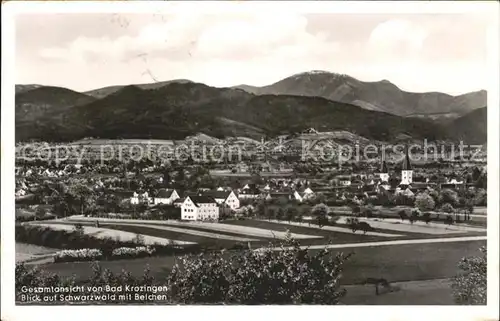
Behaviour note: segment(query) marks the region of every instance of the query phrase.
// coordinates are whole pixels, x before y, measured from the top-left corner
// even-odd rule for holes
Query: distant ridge
[[[181,139],[201,133],[217,138],[244,136],[254,139],[299,133],[309,128],[314,128],[322,132],[345,130],[364,137],[384,141],[390,141],[402,134],[417,138],[437,139],[446,136],[440,127],[429,122],[418,119],[408,119],[393,115],[368,110],[352,105],[316,97],[281,95],[254,95],[240,89],[224,88],[216,88],[192,82],[182,83],[172,82],[156,89],[143,89],[135,85],[120,87],[119,90],[101,99],[97,99],[81,94],[75,93],[92,100],[87,104],[70,107],[52,112],[50,108],[33,123],[29,126],[16,126],[16,140],[39,139],[53,141],[71,141],[89,137],[105,139],[132,138],[152,139]]]
[[[437,92],[417,93],[406,92],[402,90],[388,80],[384,80],[373,82],[364,82],[347,75],[318,70],[307,72],[299,73],[267,86],[260,87],[241,85],[237,87],[254,94],[294,95],[322,97],[330,100],[348,103],[367,109],[386,112],[401,116],[411,116],[416,114],[424,116],[428,114],[441,114],[448,113],[452,119],[486,105],[487,92],[483,90],[455,96]]]
[[[103,98],[111,94],[116,92],[124,87],[128,85],[117,85],[115,86],[110,86],[102,88],[92,90],[84,92],[86,94],[93,97],[98,99]],[[137,84],[133,85],[143,89],[153,89],[160,88],[171,83],[189,83],[193,81],[182,79],[178,79],[176,80],[165,81],[142,84]]]
[[[259,140],[263,137],[275,137],[279,135],[295,135],[311,127],[321,132],[344,131],[376,141],[396,141],[426,138],[430,140],[462,140],[486,141],[486,107],[483,112],[481,106],[486,106],[486,90],[455,96],[436,92],[424,93],[411,93],[403,91],[389,81],[363,82],[347,75],[318,70],[308,72],[295,74],[269,86],[259,87],[244,85],[227,88],[218,88],[182,79],[146,84],[111,86],[80,93],[66,88],[37,85],[16,85],[16,140],[42,139],[52,141],[68,141],[91,137],[106,139],[130,138],[153,139],[181,139],[201,133],[217,138],[233,136]]]
[[[454,137],[456,140],[460,140],[465,142],[469,144],[484,144],[487,140],[487,107],[483,107],[470,112],[463,116],[455,120],[447,126],[449,133],[450,137]]]

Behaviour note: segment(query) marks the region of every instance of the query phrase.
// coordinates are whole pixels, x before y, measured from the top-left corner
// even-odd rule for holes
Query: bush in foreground
[[[102,270],[97,263],[93,263],[93,276],[83,283],[90,286],[109,285],[113,286],[126,285],[159,285],[167,287],[167,299],[160,302],[166,304],[337,304],[346,293],[340,286],[342,267],[348,256],[342,254],[332,255],[325,249],[313,255],[306,249],[302,249],[297,242],[289,238],[283,243],[279,251],[270,248],[260,249],[255,251],[249,250],[234,253],[213,252],[206,255],[184,256],[164,280],[155,280],[146,268],[143,277],[135,277],[125,271],[115,274],[108,270]],[[28,268],[21,264],[16,267],[16,286],[18,298],[22,285],[33,287],[51,285],[75,285],[75,280],[63,280],[57,276]]]
[[[89,261],[101,259],[103,255],[102,251],[98,249],[80,249],[76,250],[66,250],[58,251],[54,256],[54,262],[63,262],[84,261]]]
[[[482,255],[477,257],[465,257],[459,262],[458,266],[461,271],[453,280],[452,289],[453,287],[454,298],[456,303],[464,305],[486,305],[487,283],[487,251],[485,247],[480,248]]]

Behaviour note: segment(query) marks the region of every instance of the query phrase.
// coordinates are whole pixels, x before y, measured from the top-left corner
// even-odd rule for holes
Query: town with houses
[[[26,160],[19,156],[16,169],[16,199],[19,213],[32,213],[38,219],[75,215],[95,216],[146,217],[150,216],[180,219],[184,221],[211,221],[256,215],[255,211],[258,205],[277,203],[292,206],[326,204],[334,212],[336,208],[359,206],[414,206],[416,197],[420,194],[434,195],[436,202],[441,192],[451,193],[453,209],[464,208],[468,205],[486,206],[486,163],[479,157],[465,165],[454,161],[430,161],[419,164],[413,164],[407,148],[399,162],[390,163],[384,158],[359,163],[349,162],[336,166],[330,162],[297,161],[293,162],[277,161],[279,154],[274,150],[270,151],[278,157],[268,158],[264,162],[242,161],[231,164],[229,160],[215,162],[207,166],[206,162],[155,163],[150,160],[137,162],[132,159],[121,164],[113,160],[105,164],[87,158],[79,165],[66,159],[59,163]],[[80,187],[81,201],[74,195],[67,197],[74,203],[61,206],[60,202],[73,184]],[[305,134],[319,134],[315,129],[309,129]],[[312,213],[303,212],[299,215],[308,216]],[[282,160],[288,153],[281,151]],[[25,220],[21,214],[18,219]]]
[[[165,255],[224,250],[235,252],[277,246],[287,238],[298,239],[303,246],[322,246],[328,244],[341,248],[346,242],[351,247],[364,242],[419,242],[429,237],[470,239],[471,244],[476,244],[486,231],[487,183],[486,150],[466,149],[460,160],[453,155],[454,146],[448,146],[446,152],[422,161],[422,150],[415,156],[405,143],[396,151],[386,151],[368,159],[304,159],[300,154],[297,140],[306,139],[320,146],[340,146],[338,137],[345,137],[345,133],[323,133],[312,129],[293,137],[266,144],[258,144],[249,140],[211,140],[205,135],[196,135],[198,146],[220,146],[221,150],[234,150],[233,142],[244,152],[237,158],[202,159],[197,155],[166,160],[145,158],[139,159],[132,153],[125,153],[124,159],[114,159],[105,154],[104,160],[97,157],[103,141],[85,140],[71,146],[72,155],[64,155],[63,160],[35,157],[36,148],[29,155],[20,143],[16,163],[16,241],[20,263],[44,267],[67,277],[74,272],[69,263],[87,264],[97,259],[120,268],[122,259],[147,260],[161,259]],[[363,276],[351,269],[350,283],[368,282],[376,287],[376,291],[393,291],[395,287],[390,283],[397,281],[388,270],[384,271],[377,259]],[[401,247],[402,252],[388,257],[399,257],[419,267],[419,259]],[[449,273],[453,273],[463,252],[450,250]],[[439,256],[449,247],[454,249],[456,243],[443,243],[431,249]],[[124,150],[133,150],[128,146],[149,145],[149,141],[123,141]],[[61,145],[36,143],[46,150],[57,150]],[[410,269],[397,278],[410,277],[416,272]],[[161,264],[153,264],[156,273],[161,274]],[[384,255],[379,253],[369,247],[371,255]],[[189,144],[187,139],[173,144]],[[154,144],[159,149],[164,142],[159,141]],[[436,257],[434,264],[443,263]],[[371,142],[361,141],[364,147]],[[75,242],[82,234],[86,237]]]

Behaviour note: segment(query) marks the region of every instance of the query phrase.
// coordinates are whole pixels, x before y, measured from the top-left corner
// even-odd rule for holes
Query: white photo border
[[[427,2],[407,1],[296,1],[292,2],[280,1],[219,1],[166,2],[160,1],[11,1],[2,3],[2,86],[1,131],[1,304],[2,320],[64,320],[70,317],[72,321],[83,320],[122,319],[143,320],[179,318],[188,319],[201,317],[205,320],[237,319],[243,321],[257,318],[272,319],[302,320],[319,316],[333,319],[386,320],[419,320],[423,318],[431,320],[498,320],[499,284],[498,246],[499,242],[499,118],[499,37],[499,25],[498,21],[499,3],[495,1]],[[245,306],[89,306],[15,306],[14,295],[14,264],[15,260],[14,217],[15,208],[14,199],[14,131],[15,39],[15,16],[22,13],[171,13],[185,11],[209,13],[252,11],[258,12],[275,10],[308,13],[476,13],[490,17],[493,21],[488,36],[488,114],[488,305],[469,307],[461,306],[261,306],[257,307]]]

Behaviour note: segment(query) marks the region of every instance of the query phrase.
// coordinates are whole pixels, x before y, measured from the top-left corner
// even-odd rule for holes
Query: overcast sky
[[[347,74],[364,81],[389,80],[404,90],[417,92],[436,91],[458,94],[486,88],[486,40],[487,20],[480,16],[443,14],[433,15],[287,14],[194,15],[104,14],[66,14],[19,15],[16,21],[16,82],[20,84],[34,83],[61,86],[81,91],[112,85],[144,83],[174,79],[188,79],[218,87],[242,84],[267,85],[293,74],[310,70],[322,70]]]

